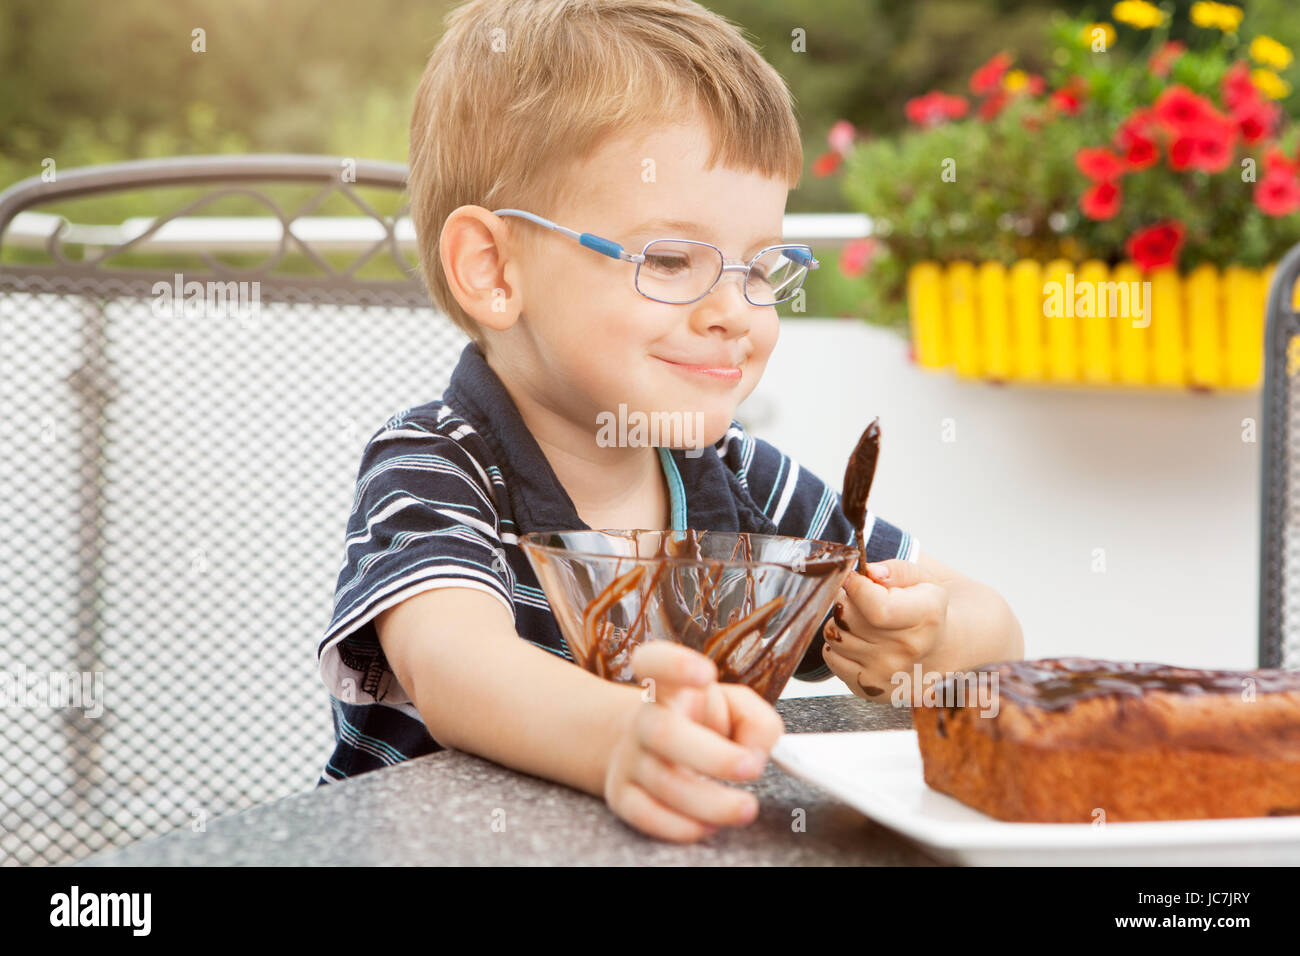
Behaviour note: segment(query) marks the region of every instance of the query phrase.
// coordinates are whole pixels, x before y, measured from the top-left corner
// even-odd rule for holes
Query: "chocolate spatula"
[[[879,453],[880,430],[878,416],[866,427],[850,457],[846,469],[841,500],[842,511],[856,531],[859,553],[858,572],[864,575],[866,562],[864,534],[867,499],[872,483]]]

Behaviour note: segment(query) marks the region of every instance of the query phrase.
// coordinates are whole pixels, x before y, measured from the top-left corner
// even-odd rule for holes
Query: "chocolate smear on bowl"
[[[703,558],[699,537],[707,532],[688,530],[664,534],[653,557],[679,557],[702,563],[704,568],[665,560],[650,567],[637,560],[627,572],[619,573],[582,611],[584,646],[576,656],[583,667],[606,679],[631,681],[633,676],[629,659],[634,648],[649,637],[649,613],[657,614],[659,622],[682,643],[710,657],[717,666],[719,681],[745,684],[770,702],[781,692],[772,682],[795,667],[804,651],[795,640],[783,652],[762,645],[767,624],[788,605],[786,597],[777,595],[759,605],[755,586],[770,569],[762,566],[744,566],[743,599],[722,617],[719,611],[719,589],[728,565],[722,560]],[[835,545],[823,543],[800,561],[802,574],[825,576],[843,570],[845,558],[834,556]],[[636,592],[644,595],[634,618],[628,627],[617,627],[608,617],[623,598]],[[730,560],[753,561],[753,547],[748,533],[739,533]]]

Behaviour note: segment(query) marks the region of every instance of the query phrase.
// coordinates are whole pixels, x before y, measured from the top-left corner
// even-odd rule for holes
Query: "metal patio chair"
[[[1300,243],[1283,257],[1274,272],[1268,297],[1262,404],[1259,654],[1261,667],[1300,668],[1300,465],[1300,314],[1295,307],[1294,290],[1300,275]]]
[[[316,673],[315,646],[329,619],[362,446],[393,412],[439,396],[466,339],[431,303],[397,237],[403,211],[383,216],[361,193],[373,189],[401,203],[406,166],[328,157],[263,155],[132,162],[59,172],[54,183],[29,178],[0,194],[0,253],[14,252],[14,219],[50,227],[40,251],[0,258],[0,668],[13,690],[0,715],[0,864],[56,864],[176,829],[200,830],[208,820],[313,787],[334,743],[328,696]],[[35,212],[42,205],[148,189],[149,199],[173,187],[185,189],[190,201],[114,227],[77,225]],[[218,201],[259,203],[255,241],[230,236],[230,221],[201,215]],[[216,290],[197,318],[167,298],[178,277]],[[283,210],[267,190],[292,187],[312,196],[295,210]],[[341,196],[355,214],[330,221],[308,215]],[[251,268],[218,258],[251,248],[270,255]],[[365,272],[386,259],[389,276],[369,279]],[[189,255],[184,271],[154,263]]]

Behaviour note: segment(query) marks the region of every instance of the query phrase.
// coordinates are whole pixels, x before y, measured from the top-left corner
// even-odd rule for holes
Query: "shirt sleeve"
[[[334,698],[352,703],[410,704],[409,697],[392,674],[378,641],[373,619],[381,612],[422,591],[443,587],[467,587],[493,595],[513,613],[514,578],[502,549],[492,483],[485,468],[456,437],[440,432],[437,425],[394,417],[364,447],[344,543],[344,554],[335,589],[332,619],[317,649],[320,676]]]
[[[752,499],[777,526],[778,534],[851,544],[856,544],[856,532],[841,510],[839,494],[819,478],[769,443],[749,435],[739,423],[734,422],[719,446],[719,453],[749,492]],[[864,529],[867,561],[898,559],[916,562],[920,556],[919,540],[868,509]],[[822,658],[823,635],[820,628],[794,675],[800,680],[811,681],[824,680],[832,675]]]

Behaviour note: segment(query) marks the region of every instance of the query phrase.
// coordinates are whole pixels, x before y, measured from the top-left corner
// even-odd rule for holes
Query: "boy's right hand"
[[[777,710],[745,685],[718,682],[716,668],[708,657],[687,647],[662,640],[651,640],[634,649],[630,662],[639,682],[653,690],[653,697],[632,711],[610,756],[603,793],[607,804],[614,813],[639,830],[656,837],[677,842],[693,842],[714,834],[719,826],[748,824],[757,816],[758,803],[753,794],[718,782],[714,778],[739,781],[756,779],[762,772],[772,747],[785,729]]]

